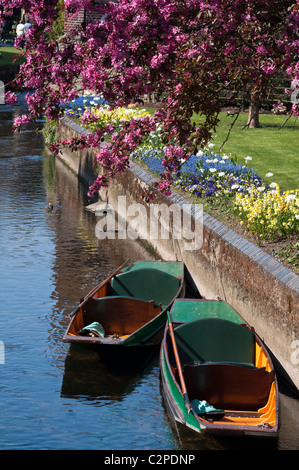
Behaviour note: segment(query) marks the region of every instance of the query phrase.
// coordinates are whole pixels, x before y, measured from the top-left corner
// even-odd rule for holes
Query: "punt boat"
[[[168,410],[175,420],[199,433],[206,434],[235,436],[277,436],[279,424],[277,379],[269,353],[252,328],[225,302],[190,299],[176,299],[168,316],[160,351],[160,362],[162,389]]]
[[[68,343],[85,344],[102,346],[119,346],[126,347],[155,346],[161,343],[166,316],[174,300],[178,297],[184,295],[184,264],[180,262],[138,261],[125,268],[122,266],[112,273],[83,299],[70,316],[70,322],[63,338],[64,342]]]

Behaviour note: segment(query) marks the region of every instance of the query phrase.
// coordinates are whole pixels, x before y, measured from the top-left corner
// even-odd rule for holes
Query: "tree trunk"
[[[247,126],[247,127],[252,128],[256,128],[260,127],[259,122],[259,117],[260,101],[257,100],[257,101],[252,100],[250,104],[248,117]]]

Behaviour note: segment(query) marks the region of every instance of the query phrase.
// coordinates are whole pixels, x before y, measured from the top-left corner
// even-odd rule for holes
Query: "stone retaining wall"
[[[203,236],[202,245],[198,250],[185,250],[183,240],[175,240],[170,236],[168,240],[158,239],[149,242],[164,259],[182,260],[202,297],[227,301],[256,331],[272,353],[276,366],[280,367],[290,381],[299,389],[299,277],[261,249],[238,234],[211,216],[203,213]],[[130,169],[118,175],[109,188],[101,191],[100,197],[118,210],[118,196],[126,196],[127,207],[132,204],[141,203],[144,191],[154,185],[155,178],[138,165],[132,162]],[[88,150],[73,152],[66,150],[60,158],[88,185],[93,183],[95,174],[93,169],[94,155]],[[60,121],[58,131],[63,140],[87,131],[67,118]],[[179,204],[183,211],[190,202],[176,192],[169,197],[159,194],[154,204]],[[150,204],[143,202],[148,215],[150,215]]]

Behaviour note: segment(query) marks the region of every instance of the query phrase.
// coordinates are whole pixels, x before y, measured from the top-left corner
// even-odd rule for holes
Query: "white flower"
[[[216,168],[210,168],[209,171],[213,173],[216,172]]]
[[[265,187],[261,186],[256,189],[261,192],[265,190]]]
[[[215,144],[211,143],[209,143],[208,146],[209,148],[213,148]]]
[[[205,153],[201,150],[200,150],[197,152],[197,156],[201,156]]]
[[[223,159],[219,161],[219,163],[224,164],[225,162]]]
[[[299,220],[299,214],[295,214],[296,221],[297,220]]]
[[[245,161],[249,161],[253,159],[249,156],[247,156],[246,158],[245,156]]]
[[[219,177],[221,177],[225,175],[225,172],[220,172],[218,173]]]
[[[238,189],[239,187],[239,185],[237,184],[235,184],[231,186],[232,191],[234,189]]]
[[[296,196],[292,194],[291,194],[287,196],[286,197],[286,201],[288,201],[295,200]]]
[[[276,188],[277,187],[277,183],[273,182],[268,186],[271,188]]]
[[[213,158],[213,162],[216,163],[219,161],[216,157],[214,160]]]
[[[274,174],[270,172],[266,174],[266,177],[272,177],[273,175]]]
[[[229,156],[225,155],[221,158],[224,160],[229,159]]]

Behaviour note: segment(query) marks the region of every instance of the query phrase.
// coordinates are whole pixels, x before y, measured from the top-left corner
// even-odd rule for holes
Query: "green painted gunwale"
[[[171,318],[174,323],[187,322],[195,321],[201,318],[222,318],[237,323],[244,323],[244,321],[226,302],[187,299],[176,299],[171,310]],[[179,385],[174,378],[170,371],[170,367],[166,358],[164,347],[166,332],[166,328],[163,342],[161,346],[160,358],[161,376],[166,401],[168,406],[174,415],[177,413],[177,420],[183,424],[199,433],[204,429],[204,425],[200,423],[198,418],[194,416],[192,412],[188,413]]]
[[[236,323],[245,323],[244,319],[228,304],[225,302],[211,300],[189,299],[176,299],[171,310],[171,315],[173,322],[190,322],[202,318],[221,318]]]
[[[161,340],[161,335],[159,338],[159,332],[163,333],[163,329],[167,316],[167,311],[169,311],[173,303],[172,301],[160,314],[140,329],[132,334],[125,340],[123,340],[122,345],[126,347],[137,346],[150,343],[154,345]],[[152,268],[166,273],[172,276],[184,279],[184,264],[181,262],[176,262],[138,261],[122,270],[122,272],[136,271],[145,268]],[[182,293],[183,286],[182,285],[177,295]]]
[[[121,269],[121,273],[141,271],[148,268],[166,273],[174,277],[179,278],[180,282],[179,288],[176,294],[169,304],[163,307],[163,309],[161,313],[126,338],[116,341],[109,338],[95,338],[75,336],[70,336],[67,332],[63,339],[64,342],[96,345],[100,347],[119,348],[129,348],[160,345],[163,334],[163,329],[167,317],[167,313],[170,309],[175,299],[180,296],[184,296],[184,262],[166,261],[138,261],[125,268]]]

